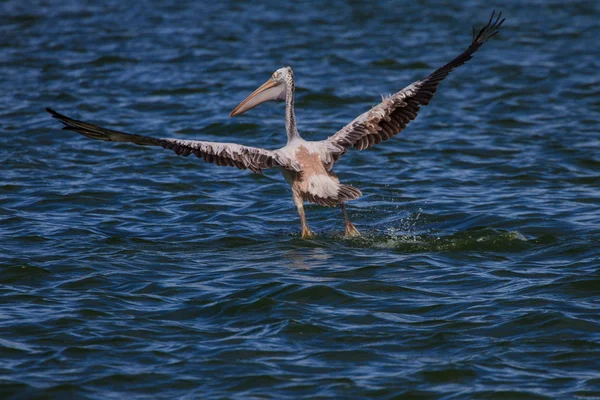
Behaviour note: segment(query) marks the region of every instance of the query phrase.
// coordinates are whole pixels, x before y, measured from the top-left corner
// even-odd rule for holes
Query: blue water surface
[[[0,398],[296,399],[300,398],[379,399],[600,399],[600,40],[600,3],[594,1],[512,0],[494,5],[481,0],[245,2],[241,1],[4,1],[0,6]],[[483,26],[495,5],[507,18],[499,35],[442,83],[431,104],[397,137],[364,152],[348,152],[335,168],[342,181],[360,188],[365,196],[348,204],[349,215],[364,236],[346,240],[341,211],[307,204],[307,219],[317,238],[303,241],[289,188],[276,169],[259,174],[209,164],[159,149],[95,141],[65,130],[44,111],[44,107],[115,129],[161,137],[233,142],[274,149],[286,144],[283,104],[266,104],[232,120],[227,114],[279,67],[290,65],[295,70],[298,129],[306,139],[324,139],[390,94],[421,78],[462,52],[470,43],[472,25]]]

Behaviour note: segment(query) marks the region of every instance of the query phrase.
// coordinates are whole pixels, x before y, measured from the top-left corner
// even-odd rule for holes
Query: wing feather
[[[382,102],[368,111],[362,114],[335,134],[324,141],[336,161],[352,147],[358,150],[364,150],[392,137],[402,131],[410,122],[416,118],[421,106],[428,105],[437,89],[438,85],[451,72],[471,59],[474,53],[488,40],[497,34],[500,27],[505,19],[501,19],[501,12],[495,18],[495,10],[491,16],[489,22],[473,38],[471,45],[462,53],[451,61],[435,71],[424,79],[415,82],[391,96],[383,98]]]
[[[284,168],[295,170],[299,167],[280,152],[230,143],[211,142],[170,138],[158,138],[128,133],[104,128],[82,121],[76,120],[61,114],[49,108],[45,110],[65,125],[63,129],[74,131],[93,139],[116,142],[127,142],[147,146],[157,146],[174,151],[176,154],[186,157],[193,154],[207,162],[222,166],[230,166],[242,169],[249,169],[258,174],[264,169],[280,166]]]

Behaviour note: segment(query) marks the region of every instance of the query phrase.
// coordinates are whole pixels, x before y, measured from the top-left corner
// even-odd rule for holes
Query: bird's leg
[[[356,228],[350,221],[347,214],[344,203],[340,203],[340,207],[345,221],[345,236],[348,237],[356,237],[361,236],[359,232]]]
[[[313,232],[309,229],[307,224],[303,205],[303,201],[302,197],[298,194],[294,192],[293,195],[293,199],[297,209],[300,219],[301,224],[302,234],[301,233],[303,239],[309,239],[315,236]]]

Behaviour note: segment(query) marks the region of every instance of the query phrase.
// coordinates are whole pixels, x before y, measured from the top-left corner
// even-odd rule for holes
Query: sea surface
[[[5,1],[0,7],[0,399],[299,399],[599,399],[600,387],[600,2],[594,1],[533,0],[492,3],[481,0],[247,2],[243,1]],[[307,204],[307,219],[317,238],[303,241],[289,187],[276,169],[260,174],[205,163],[194,157],[183,158],[163,149],[95,141],[65,130],[44,111],[44,106],[106,127],[146,135],[238,143],[275,148],[285,145],[284,105],[270,102],[234,119],[227,114],[280,67],[291,65],[295,71],[297,120],[304,139],[324,139],[390,94],[425,76],[463,51],[470,44],[473,26],[482,27],[495,5],[507,18],[500,33],[442,83],[433,100],[400,135],[369,150],[347,153],[334,168],[343,182],[359,187],[365,196],[348,204],[349,215],[363,236],[347,240],[340,210]]]

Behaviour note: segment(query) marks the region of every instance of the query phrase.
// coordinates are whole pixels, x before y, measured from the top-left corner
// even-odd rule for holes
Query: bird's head
[[[230,114],[231,117],[241,114],[267,101],[278,100],[286,100],[286,89],[293,86],[293,72],[290,66],[279,69],[272,74],[271,78],[257,89],[238,105]]]

